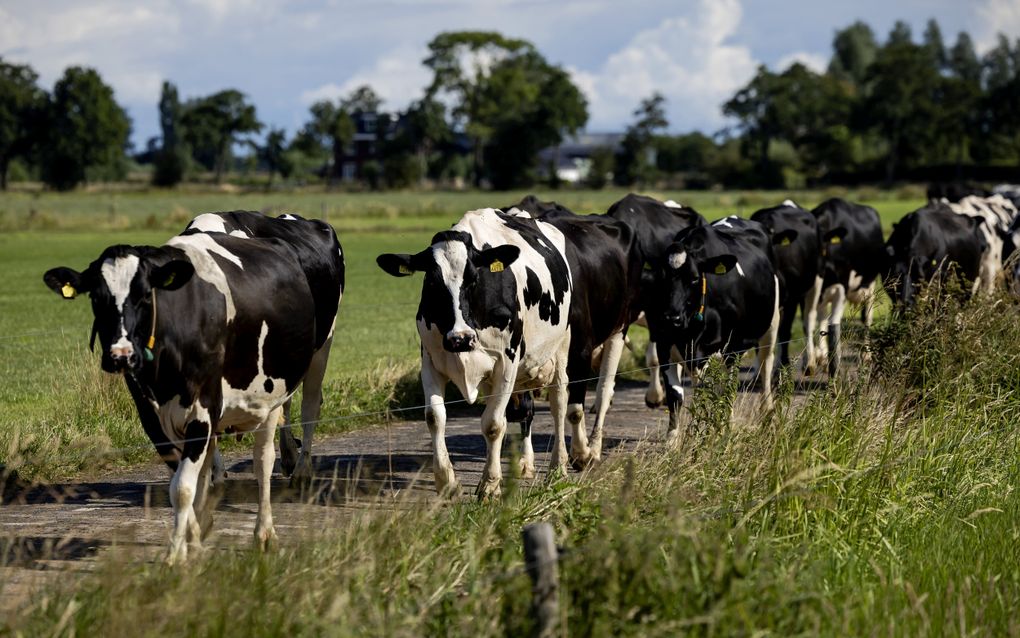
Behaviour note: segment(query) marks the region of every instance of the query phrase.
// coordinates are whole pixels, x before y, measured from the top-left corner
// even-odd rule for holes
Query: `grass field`
[[[416,396],[417,337],[413,321],[421,282],[391,279],[377,268],[373,259],[382,252],[415,252],[425,247],[434,232],[450,226],[467,210],[517,201],[526,193],[322,193],[226,193],[150,191],[60,194],[16,192],[0,195],[0,247],[5,273],[0,289],[0,361],[0,463],[19,468],[23,475],[49,479],[74,477],[83,471],[100,472],[111,463],[134,463],[154,456],[120,380],[100,373],[97,358],[86,350],[92,315],[86,298],[64,303],[41,284],[42,272],[60,264],[81,270],[110,244],[161,244],[198,213],[219,210],[253,209],[274,213],[289,211],[327,219],[339,229],[347,263],[347,285],[328,373],[322,432],[341,431],[373,421],[394,404],[396,388]],[[864,192],[746,193],[650,193],[693,205],[710,220],[734,213],[746,215],[791,195],[802,205],[813,206],[831,194],[865,197],[880,211],[886,226],[920,204],[914,191],[896,194]],[[537,192],[544,199],[555,199],[581,212],[601,212],[625,194],[624,190]],[[625,360],[620,369],[641,367],[635,360]],[[644,338],[638,328],[631,335],[639,344]],[[374,413],[371,418],[350,418],[362,413]]]

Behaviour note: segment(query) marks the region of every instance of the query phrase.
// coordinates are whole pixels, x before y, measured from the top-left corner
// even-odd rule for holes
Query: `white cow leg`
[[[222,479],[217,483],[215,479],[216,474],[223,471],[216,466],[222,467],[222,459],[218,449],[217,437],[211,437],[208,449],[198,477],[197,488],[194,506],[200,529],[200,539],[204,539],[211,528],[213,520],[213,514],[222,494],[223,483]]]
[[[605,345],[602,358],[596,396],[596,416],[590,443],[592,461],[600,461],[603,444],[603,432],[607,413],[612,401],[615,390],[615,380],[625,343],[623,333],[616,333],[609,338]]]
[[[646,350],[645,361],[648,368],[649,379],[649,386],[646,391],[645,400],[646,405],[650,408],[657,407],[662,404],[665,399],[665,389],[663,386],[660,373],[660,364],[656,344],[650,341]]]
[[[816,358],[815,344],[818,322],[818,307],[823,281],[821,277],[816,277],[813,285],[807,292],[804,299],[802,316],[804,333],[806,340],[803,367],[805,374],[810,375],[814,374]]]
[[[571,437],[570,454],[571,464],[578,469],[582,469],[590,463],[592,455],[587,436],[584,406],[582,402],[571,403],[569,398],[570,390],[568,385],[568,394],[567,419],[571,427]]]
[[[199,480],[208,450],[208,435],[212,427],[205,422],[207,437],[205,441],[190,441],[185,444],[184,455],[171,481],[169,493],[173,512],[174,524],[171,536],[171,543],[167,563],[173,565],[187,561],[189,546],[197,551],[201,546],[201,530],[194,508],[196,497],[199,490]],[[199,450],[198,455],[193,454],[195,449]],[[187,433],[195,430],[189,427]]]
[[[665,391],[669,417],[666,441],[668,446],[679,446],[683,441],[684,432],[680,428],[681,411],[685,398],[685,393],[680,376],[681,368],[681,363],[668,363],[664,368],[664,373],[668,387]]]
[[[827,333],[829,349],[828,369],[830,380],[835,378],[841,362],[841,324],[846,298],[846,289],[841,283],[832,287],[832,308]]]
[[[780,318],[779,305],[779,296],[780,292],[778,278],[775,278],[775,289],[776,299],[772,321],[768,330],[759,340],[757,349],[758,367],[759,371],[771,371],[774,364],[775,352]],[[772,388],[772,374],[766,372],[762,380],[762,404],[765,411],[772,410],[774,403]]]
[[[429,355],[425,353],[422,358],[421,378],[426,402],[425,418],[432,439],[434,480],[437,493],[443,496],[451,497],[459,495],[460,491],[445,442],[446,409],[444,401],[445,389],[448,379],[433,366]]]
[[[475,494],[482,500],[500,496],[502,475],[501,466],[502,443],[507,429],[506,409],[513,391],[513,384],[516,377],[516,366],[497,362],[492,373],[492,390],[487,400],[481,420],[481,429],[487,445],[487,453],[485,466]]]
[[[282,408],[276,408],[271,412],[263,423],[254,432],[255,439],[253,453],[254,471],[258,485],[259,503],[257,518],[254,535],[257,549],[266,550],[277,538],[273,523],[271,508],[271,485],[270,481],[275,459],[274,439]]]
[[[568,393],[567,389],[568,379],[566,371],[567,354],[569,349],[569,339],[567,339],[556,360],[556,368],[552,385],[549,389],[550,409],[553,422],[554,438],[552,452],[550,459],[550,476],[559,473],[565,476],[567,472],[567,462],[568,458],[565,440],[565,424],[567,413]]]
[[[863,295],[861,311],[861,319],[865,326],[870,329],[873,323],[874,317],[875,292],[876,286],[876,282],[872,281],[867,288],[863,291]]]
[[[314,474],[312,462],[312,445],[315,426],[319,420],[322,403],[322,388],[332,342],[331,336],[316,353],[312,359],[302,385],[302,401],[301,410],[302,432],[302,443],[293,478],[297,482],[306,483],[310,482]]]
[[[822,291],[819,306],[820,313],[818,319],[818,326],[827,326],[831,318],[832,302],[834,291],[834,286],[830,286]],[[828,342],[828,338],[823,338],[820,334],[816,350],[816,358],[814,365],[816,371],[823,369],[827,366],[829,354]]]
[[[532,479],[536,476],[535,455],[532,439],[533,411],[531,416],[525,415],[525,422],[522,422],[522,437],[521,456],[519,460],[519,474],[522,479]]]

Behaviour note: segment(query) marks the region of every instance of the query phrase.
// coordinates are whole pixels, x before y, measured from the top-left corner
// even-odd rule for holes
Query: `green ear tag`
[[[406,266],[402,264],[398,266],[398,270],[399,274],[405,275],[409,275],[413,274],[413,271]]]
[[[726,274],[727,270],[724,264],[720,263],[721,264],[717,264],[714,270],[714,274],[721,275]]]
[[[504,271],[504,266],[502,262],[497,259],[490,264],[490,273],[496,273]]]
[[[143,351],[143,357],[146,362],[150,362],[153,361],[154,357],[153,353],[151,349],[147,347]]]
[[[168,287],[172,284],[175,279],[175,273],[170,273],[163,283],[163,287]]]

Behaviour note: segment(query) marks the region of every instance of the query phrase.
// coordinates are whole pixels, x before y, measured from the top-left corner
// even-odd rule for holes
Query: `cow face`
[[[377,264],[388,274],[399,277],[421,272],[425,275],[417,319],[429,327],[436,326],[443,338],[443,348],[450,352],[469,352],[478,346],[478,330],[493,327],[503,330],[509,326],[513,317],[519,311],[516,282],[508,267],[519,257],[520,249],[509,244],[480,250],[475,249],[470,234],[456,231],[446,231],[435,236],[429,248],[415,255],[401,254],[382,254],[377,259]]]
[[[81,292],[90,296],[94,318],[90,348],[94,348],[97,335],[101,345],[101,367],[106,372],[136,372],[142,367],[153,327],[152,301],[154,289],[174,290],[187,283],[194,273],[194,267],[187,261],[172,260],[157,266],[150,261],[147,250],[129,246],[114,246],[109,248],[82,273],[62,266],[45,272],[44,281],[48,287],[65,299],[73,299]]]
[[[692,258],[683,245],[674,243],[668,250],[664,267],[660,275],[661,284],[658,289],[663,293],[663,317],[670,328],[683,332],[690,330],[699,331],[704,324],[704,316],[707,291],[713,277],[726,274],[736,265],[737,259],[734,255],[726,254],[697,261]]]

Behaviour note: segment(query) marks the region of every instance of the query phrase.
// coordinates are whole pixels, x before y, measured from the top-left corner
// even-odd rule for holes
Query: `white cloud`
[[[1015,0],[987,0],[977,8],[978,22],[979,26],[974,38],[977,50],[983,54],[996,45],[999,32],[1004,34],[1012,40],[1020,36],[1020,3]]]
[[[421,48],[405,46],[390,51],[381,56],[372,64],[357,71],[342,83],[328,83],[301,93],[300,103],[307,105],[323,99],[335,99],[349,94],[358,87],[368,84],[385,101],[387,109],[395,110],[404,108],[412,101],[420,98],[431,79],[430,72],[420,63],[426,56],[426,50]]]
[[[667,115],[673,129],[716,128],[724,122],[719,106],[754,74],[756,63],[748,48],[729,43],[741,20],[742,10],[738,0],[701,0],[691,16],[666,18],[656,27],[639,32],[621,49],[610,55],[600,69],[594,72],[571,69],[574,80],[589,98],[591,118],[589,130],[620,128],[620,122],[629,121],[640,100],[657,91],[667,97]]]
[[[781,72],[786,70],[795,63],[800,63],[809,69],[817,73],[821,73],[825,72],[828,66],[828,57],[822,54],[798,51],[786,55],[779,59],[775,66],[775,71]]]

